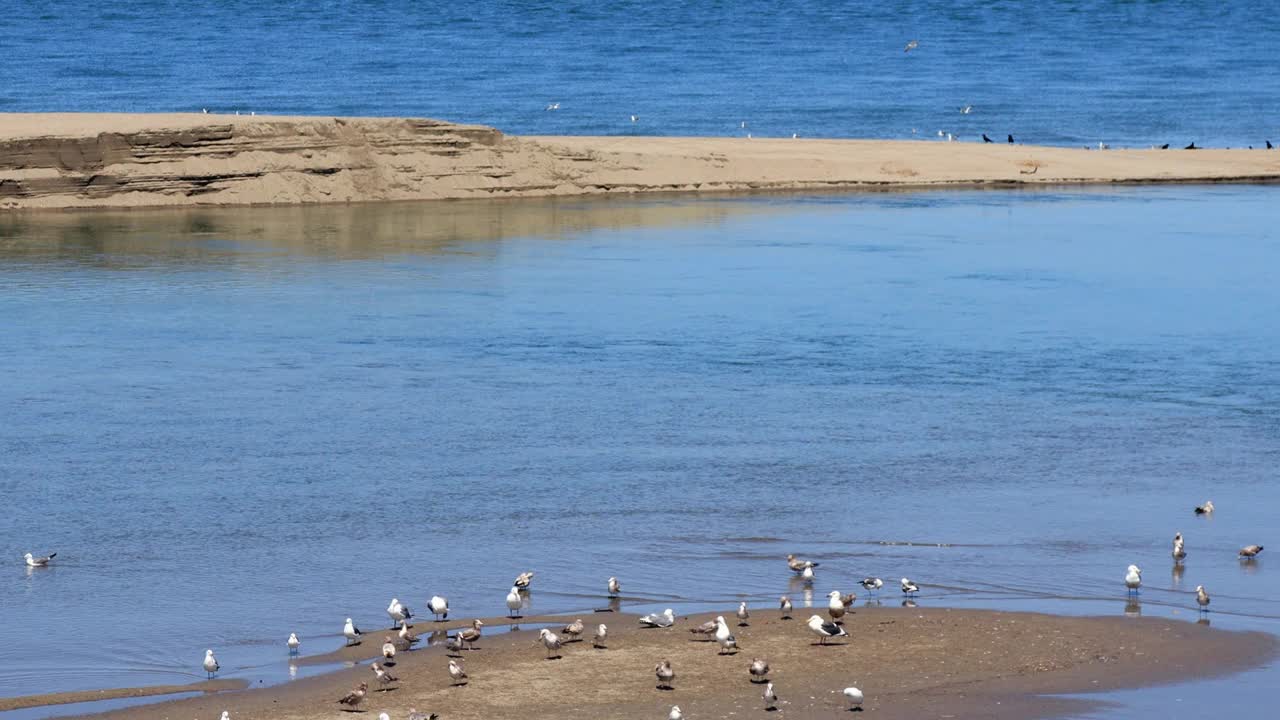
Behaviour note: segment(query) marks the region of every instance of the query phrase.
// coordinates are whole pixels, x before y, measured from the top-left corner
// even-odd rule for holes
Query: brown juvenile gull
[[[693,634],[702,636],[703,641],[710,641],[718,628],[718,624],[714,619],[703,623],[700,625],[689,630]]]
[[[751,677],[751,682],[756,683],[764,681],[767,677],[769,672],[769,666],[767,662],[758,658],[753,658],[749,668],[749,673]]]
[[[616,577],[610,577],[607,584],[609,597],[618,597],[620,594],[620,583]]]
[[[739,627],[748,626],[749,613],[747,607],[747,603],[745,601],[741,602],[736,614],[739,621]]]
[[[464,668],[461,660],[450,659],[448,665],[448,671],[451,678],[451,685],[462,685],[466,684],[468,680],[468,676]]]
[[[513,583],[515,587],[521,590],[525,590],[529,588],[534,577],[534,571],[528,571],[519,574]]]
[[[775,710],[778,698],[774,690],[774,685],[772,682],[768,682],[765,687],[762,697],[766,711]]]
[[[638,619],[639,623],[645,627],[660,628],[669,628],[673,626],[674,622],[674,614],[672,608],[667,608],[660,614],[651,614],[643,616]]]
[[[1201,612],[1207,612],[1210,602],[1210,598],[1207,592],[1201,584],[1196,587],[1197,601]]]
[[[583,621],[579,618],[562,628],[561,633],[566,636],[565,642],[576,642],[581,640],[581,636],[585,629]]]
[[[481,620],[475,619],[472,623],[472,627],[461,630],[457,633],[457,637],[466,649],[474,650],[474,643],[478,641],[481,637],[481,628],[484,624]]]
[[[786,558],[790,569],[794,572],[801,573],[807,568],[817,567],[820,563],[798,559],[794,554],[788,554]]]
[[[1239,552],[1239,558],[1252,559],[1262,552],[1264,548],[1262,545],[1250,545],[1242,548]]]
[[[343,709],[354,710],[364,703],[368,687],[367,682],[361,682],[350,692],[345,695],[336,702],[347,707]]]
[[[25,562],[28,567],[47,567],[55,556],[58,554],[55,552],[43,557],[34,557],[32,553],[29,552],[24,555]]]
[[[657,687],[660,689],[672,689],[672,684],[675,674],[671,664],[669,660],[664,659],[659,664],[655,666],[654,670],[658,683]]]
[[[413,632],[409,625],[405,622],[398,631],[398,638],[401,645],[402,649],[408,650],[415,644],[420,641],[419,635]]]
[[[828,638],[833,637],[847,637],[846,631],[841,627],[833,622],[824,621],[819,615],[814,615],[808,620],[807,624],[811,631],[820,637],[820,644],[825,645]]]
[[[370,666],[381,686],[380,690],[384,691],[388,690],[390,685],[398,681],[398,679],[385,670],[379,663],[374,662]]]
[[[793,606],[789,596],[782,596],[780,599],[779,607],[781,614],[781,619],[790,619]]]
[[[600,649],[604,649],[607,647],[605,644],[608,632],[607,626],[602,623],[597,626],[596,632],[593,638],[593,647]]]
[[[563,644],[559,636],[544,627],[539,632],[539,638],[546,650],[548,659],[558,658],[561,656],[559,651]]]

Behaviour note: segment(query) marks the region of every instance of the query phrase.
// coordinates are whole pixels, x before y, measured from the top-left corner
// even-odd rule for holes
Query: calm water
[[[0,216],[0,493],[8,500],[0,527],[0,607],[8,630],[0,647],[0,695],[195,680],[204,647],[216,648],[228,677],[285,681],[283,639],[297,630],[309,654],[336,647],[343,617],[380,627],[393,594],[419,607],[432,592],[450,596],[456,614],[499,614],[512,576],[536,568],[534,610],[567,612],[600,606],[606,577],[621,576],[633,610],[698,608],[802,594],[781,562],[788,551],[820,558],[817,596],[871,573],[926,582],[920,604],[1111,614],[1131,612],[1194,619],[1192,588],[1204,583],[1214,595],[1214,627],[1278,629],[1280,574],[1234,560],[1238,546],[1274,543],[1280,434],[1280,248],[1274,187],[1181,188],[1096,191],[975,192],[685,201],[564,201]],[[1126,607],[1121,578],[1128,562],[1144,565],[1148,587],[1140,608]],[[1148,692],[1117,717],[1167,717],[1173,706]],[[18,559],[25,550],[59,550],[58,567],[27,573]],[[1182,577],[1170,572],[1168,540],[1181,529],[1191,554]],[[1191,507],[1211,497],[1220,509],[1212,520],[1192,518]],[[1226,704],[1257,710],[1258,695],[1233,694]],[[80,641],[48,643],[68,628]]]
[[[715,2],[308,2],[237,0],[213,3],[9,0],[0,30],[0,111],[251,111],[277,113],[429,116],[491,124],[518,133],[758,135],[902,138],[948,131],[973,141],[982,133],[1048,144],[1199,145],[1262,146],[1265,137],[1280,142],[1279,2],[1230,3],[1084,0],[1029,3],[968,0],[842,3],[819,0]],[[919,40],[918,50],[903,53],[910,40]]]

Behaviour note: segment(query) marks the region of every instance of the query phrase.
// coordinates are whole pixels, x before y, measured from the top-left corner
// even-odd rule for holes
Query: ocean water
[[[1164,144],[1238,147],[1280,141],[1280,73],[1274,72],[1280,40],[1280,2],[1214,3],[1195,1],[1057,0],[1033,3],[972,0],[836,3],[819,0],[715,2],[262,2],[244,0],[210,3],[9,0],[0,30],[0,111],[186,111],[425,116],[489,124],[514,133],[804,136],[936,139],[939,130],[977,141],[982,133],[1042,144],[1139,146]]]
[[[0,575],[0,695],[197,680],[204,648],[216,649],[227,677],[287,682],[284,638],[298,631],[308,655],[338,646],[343,618],[383,628],[392,595],[420,610],[433,592],[449,596],[456,616],[498,614],[516,573],[536,569],[532,610],[574,613],[602,606],[606,577],[621,577],[628,610],[692,610],[805,596],[782,562],[789,551],[821,560],[815,596],[872,573],[889,579],[882,602],[901,603],[894,579],[907,575],[926,585],[918,604],[1113,615],[1138,613],[1195,620],[1194,586],[1210,588],[1215,628],[1278,630],[1280,575],[1234,557],[1242,544],[1274,544],[1280,433],[1280,244],[1274,187],[1225,186],[622,200],[572,200],[0,215],[0,493],[4,498]],[[1095,717],[1170,717],[1212,709],[1260,710],[1264,697],[1193,690],[1116,696],[1117,708]],[[1131,561],[1147,570],[1141,602],[1127,603],[1121,577]],[[1169,539],[1181,530],[1191,554],[1182,573],[1171,568]],[[58,550],[56,567],[27,572],[20,554]],[[1191,507],[1212,497],[1219,512],[1196,519]],[[1257,671],[1264,685],[1280,677],[1274,666]]]

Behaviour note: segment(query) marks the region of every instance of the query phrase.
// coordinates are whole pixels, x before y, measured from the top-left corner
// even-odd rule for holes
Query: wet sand
[[[586,137],[516,137],[492,128],[426,119],[256,116],[203,114],[0,114],[0,209],[282,204],[651,193],[704,193],[1179,182],[1270,182],[1280,180],[1280,152],[1248,149],[1095,150],[998,143],[760,138]]]
[[[1088,701],[1042,696],[1119,689],[1208,677],[1256,666],[1276,654],[1277,640],[1268,634],[1219,631],[1198,623],[1146,618],[1078,618],[1025,613],[893,607],[860,608],[844,620],[851,637],[821,647],[803,622],[812,613],[797,609],[792,620],[782,620],[776,610],[754,610],[748,627],[738,627],[731,611],[724,612],[743,649],[733,655],[720,655],[717,643],[696,640],[687,630],[711,616],[679,617],[673,629],[642,629],[631,614],[597,613],[580,616],[589,627],[583,641],[566,645],[560,659],[547,659],[535,636],[538,623],[565,623],[573,618],[532,617],[521,620],[524,630],[511,632],[506,618],[490,618],[476,650],[462,652],[471,681],[466,686],[450,687],[445,650],[437,645],[399,654],[393,672],[402,682],[387,692],[370,691],[362,716],[404,717],[410,707],[451,718],[663,718],[674,703],[690,718],[787,717],[803,718],[836,717],[847,711],[840,690],[852,684],[864,690],[866,716],[889,718],[949,717],[1018,718],[1048,717],[1088,709]],[[360,663],[355,667],[270,688],[215,694],[125,709],[92,717],[112,718],[216,720],[224,709],[235,719],[307,720],[347,716],[334,701],[361,680],[375,683],[367,662],[379,652],[384,631],[368,632],[362,645],[298,661],[309,664],[343,659]],[[753,656],[767,659],[780,701],[777,713],[766,713],[760,698],[763,686],[751,683],[747,670]],[[668,658],[677,672],[673,690],[657,689],[652,666]],[[611,627],[607,649],[593,649],[590,636],[599,621]],[[464,627],[467,621],[419,622],[413,627],[425,637],[434,629]],[[64,702],[65,693],[42,697],[45,702]]]

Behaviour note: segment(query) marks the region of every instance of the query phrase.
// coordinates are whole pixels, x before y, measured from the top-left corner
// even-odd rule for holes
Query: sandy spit
[[[832,140],[777,138],[560,137],[512,137],[492,128],[426,119],[256,116],[204,114],[0,114],[0,209],[280,204],[647,193],[702,193],[1184,182],[1271,182],[1280,180],[1280,150],[1094,150],[969,142]]]
[[[1276,653],[1276,639],[1267,634],[1226,632],[1188,621],[1118,617],[1083,618],[1007,612],[870,606],[845,617],[850,639],[821,647],[803,624],[809,613],[796,612],[794,619],[782,619],[776,610],[756,610],[744,628],[726,611],[742,649],[734,655],[721,655],[717,644],[699,641],[687,630],[711,616],[679,617],[674,629],[640,629],[633,615],[598,612],[581,616],[589,629],[583,641],[566,645],[559,659],[547,659],[533,628],[547,622],[558,627],[574,618],[526,618],[520,631],[512,631],[506,618],[490,618],[476,650],[462,653],[470,682],[451,687],[444,647],[432,646],[401,654],[392,672],[401,678],[397,688],[384,692],[370,691],[365,713],[347,715],[334,701],[357,683],[374,677],[367,664],[380,646],[381,631],[369,633],[362,645],[311,660],[348,659],[356,667],[271,688],[217,693],[102,714],[103,718],[214,720],[226,709],[234,720],[308,720],[388,714],[403,719],[410,708],[440,714],[443,720],[518,717],[524,719],[665,718],[670,706],[678,703],[690,719],[767,717],[828,718],[847,716],[840,689],[855,684],[866,693],[865,717],[908,719],[926,717],[1040,718],[1087,710],[1089,702],[1040,696],[1045,693],[1076,693],[1135,687],[1229,673],[1262,663]],[[767,660],[781,703],[777,713],[766,713],[760,699],[762,687],[751,682],[747,667],[755,656]],[[677,672],[673,690],[657,689],[653,666],[668,658]],[[589,634],[600,621],[610,625],[607,649],[593,648]],[[420,621],[414,629],[426,635],[447,625]]]

